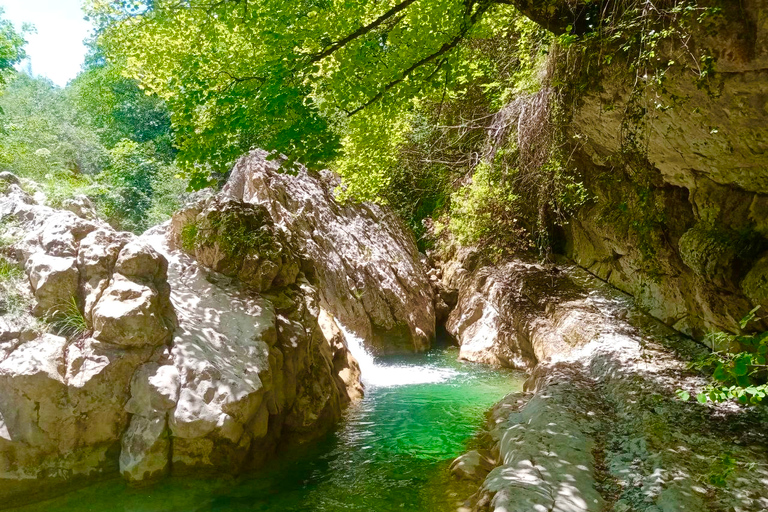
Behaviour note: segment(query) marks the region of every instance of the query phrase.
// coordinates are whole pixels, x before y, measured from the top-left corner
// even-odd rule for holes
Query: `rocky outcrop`
[[[506,512],[540,510],[595,512],[603,510],[660,512],[720,510],[762,511],[768,506],[766,432],[768,420],[763,411],[741,410],[728,404],[704,406],[675,398],[675,391],[681,388],[693,395],[705,382],[689,370],[683,361],[700,355],[706,350],[637,310],[628,297],[605,285],[576,266],[549,267],[517,261],[490,268],[473,269],[471,253],[465,252],[454,267],[442,266],[447,282],[458,283],[458,303],[449,320],[462,345],[462,357],[519,365],[506,354],[531,354],[523,363],[535,366],[524,393],[510,394],[495,407],[489,419],[489,453],[471,453],[457,459],[452,469],[459,477],[478,481],[480,488],[466,503],[466,510]],[[480,347],[484,337],[494,340]],[[497,466],[488,472],[489,461]]]
[[[392,211],[375,204],[338,204],[332,193],[339,184],[338,177],[329,172],[312,173],[300,168],[295,176],[279,172],[281,164],[279,159],[269,160],[265,152],[257,150],[237,162],[222,193],[222,197],[266,209],[274,223],[284,234],[286,239],[306,261],[312,262],[311,269],[305,266],[302,270],[316,282],[322,305],[347,329],[364,339],[375,353],[421,351],[427,349],[436,330],[432,291],[412,235]]]
[[[674,328],[698,339],[712,330],[740,331],[739,320],[756,305],[768,309],[765,294],[756,290],[768,280],[764,263],[768,255],[768,114],[765,107],[768,90],[768,11],[765,1],[746,1],[726,8],[716,1],[672,2],[652,8],[641,2],[562,0],[512,0],[512,4],[531,19],[557,34],[590,35],[551,49],[540,93],[528,97],[520,96],[499,112],[489,127],[487,144],[498,147],[507,131],[516,132],[516,146],[531,157],[551,143],[552,133],[562,128],[573,179],[584,184],[588,200],[577,212],[568,212],[568,204],[556,207],[549,218],[536,209],[525,214],[533,219],[526,228],[547,224],[556,249],[605,281],[632,295],[645,310]],[[546,190],[547,172],[528,177]],[[541,159],[527,158],[519,167],[543,165]],[[638,48],[636,41],[650,38],[656,42]],[[753,323],[752,328],[767,329],[768,324]]]
[[[9,183],[0,195],[0,212],[5,238],[13,243],[2,252],[21,269],[15,286],[27,304],[22,311],[0,310],[0,498],[5,506],[36,499],[118,473],[131,482],[146,482],[170,473],[233,473],[260,465],[280,442],[303,442],[322,434],[340,418],[344,405],[362,396],[359,367],[347,348],[342,326],[364,332],[373,339],[387,331],[401,334],[399,349],[424,349],[434,331],[434,317],[427,279],[410,235],[383,209],[368,205],[349,207],[334,203],[326,181],[306,173],[293,177],[275,174],[267,161],[251,155],[240,166],[257,165],[248,181],[248,194],[236,200],[229,191],[179,213],[171,224],[155,228],[141,236],[118,232],[99,221],[39,205],[15,183]],[[377,278],[386,284],[383,290],[374,289]],[[193,220],[198,232],[184,230]],[[306,212],[292,206],[306,201]],[[273,187],[259,192],[256,185]]]
[[[538,362],[565,353],[588,342],[597,335],[599,327],[594,308],[583,301],[585,291],[568,279],[555,267],[545,268],[540,265],[520,260],[512,260],[500,265],[483,264],[482,254],[471,248],[454,248],[455,253],[450,260],[436,263],[440,266],[442,278],[438,285],[439,295],[455,295],[455,306],[446,319],[446,330],[459,343],[461,359],[507,367],[526,369],[534,368]]]
[[[572,130],[580,139],[577,155],[584,180],[596,198],[569,226],[569,252],[578,263],[636,298],[638,303],[670,326],[697,337],[711,330],[739,331],[738,321],[754,306],[768,307],[765,298],[754,292],[755,282],[767,279],[761,260],[767,258],[768,240],[768,112],[764,105],[768,94],[768,31],[765,2],[749,1],[699,23],[690,22],[682,30],[692,33],[688,44],[713,58],[713,68],[705,83],[697,79],[696,64],[689,66],[670,53],[669,59],[678,62],[666,71],[663,91],[654,96],[655,109],[649,109],[642,118],[646,161],[616,166],[626,148],[621,146],[630,94],[626,74],[627,66],[618,52],[616,61],[593,77],[600,86],[587,89],[574,112]],[[663,44],[659,52],[674,51]],[[698,4],[703,10],[708,2]]]
[[[145,246],[128,251],[128,236],[117,235],[105,224],[80,218],[70,212],[62,212],[37,204],[16,185],[11,184],[6,194],[0,196],[0,217],[21,240],[4,250],[25,272],[26,280],[14,284],[31,300],[30,308],[43,323],[23,312],[7,311],[0,325],[17,323],[17,327],[1,333],[0,349],[0,493],[4,506],[20,500],[33,500],[76,483],[115,472],[120,440],[129,422],[129,412],[123,408],[130,396],[129,385],[136,369],[165,349],[175,325],[165,274],[165,259]],[[153,273],[132,272],[129,265],[116,269],[116,261],[128,259],[139,257],[152,262]],[[114,244],[95,251],[92,242],[98,232],[107,233]],[[92,306],[91,321],[84,320],[82,305]],[[59,335],[47,332],[46,322],[53,322]],[[127,313],[123,318],[115,314],[116,310]]]

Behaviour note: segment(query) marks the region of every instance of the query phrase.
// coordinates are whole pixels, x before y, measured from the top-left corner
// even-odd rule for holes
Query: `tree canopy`
[[[22,33],[30,28],[25,26],[21,33],[15,29],[12,22],[4,18],[4,11],[0,6],[0,87],[6,84],[9,76],[13,71],[13,67],[24,59],[26,55],[23,48],[26,43]]]
[[[484,65],[482,52],[463,43],[496,31],[510,31],[513,8],[502,1],[480,0],[394,0],[375,2],[356,0],[139,0],[89,1],[87,11],[103,32],[100,41],[108,57],[125,63],[126,76],[137,79],[145,89],[165,100],[172,110],[180,163],[192,173],[192,186],[206,186],[212,174],[225,172],[235,158],[255,145],[278,152],[313,167],[327,166],[348,147],[396,128],[404,110],[413,110],[413,101],[461,87]],[[376,121],[386,118],[391,126]]]

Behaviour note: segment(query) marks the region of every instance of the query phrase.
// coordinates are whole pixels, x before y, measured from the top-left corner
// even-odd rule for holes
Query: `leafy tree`
[[[3,112],[0,136],[0,163],[17,174],[40,181],[47,181],[46,175],[59,173],[94,174],[100,171],[108,161],[108,154],[97,135],[86,126],[78,125],[75,121],[75,112],[62,95],[61,90],[48,80],[32,78],[25,74],[18,74],[8,85],[4,95],[0,97],[0,107]]]
[[[147,152],[145,147],[133,141],[123,140],[110,150],[111,161],[109,166],[98,176],[98,181],[105,186],[105,191],[98,199],[102,211],[111,222],[132,231],[140,232],[147,228],[146,213],[152,205],[153,181],[159,171],[160,163]]]
[[[142,91],[135,82],[122,76],[122,69],[115,64],[95,61],[74,79],[67,87],[64,92],[76,112],[78,124],[91,126],[106,147],[113,147],[120,141],[125,139],[140,143],[150,142],[154,145],[157,155],[165,161],[171,161],[174,156],[170,123],[170,114],[163,101]]]
[[[16,30],[10,20],[3,18],[4,10],[0,7],[0,86],[5,86],[9,78],[13,73],[13,66],[19,63],[26,56],[23,48],[26,43],[22,33],[32,29],[26,25],[20,33]]]
[[[4,95],[0,97],[0,107],[4,112],[0,134],[0,165],[23,177],[31,178],[41,185],[51,205],[57,206],[66,198],[79,194],[90,196],[101,215],[118,228],[139,232],[169,217],[178,207],[186,187],[172,163],[173,153],[170,148],[170,129],[167,122],[167,112],[161,102],[148,98],[133,83],[101,67],[84,78],[82,74],[63,89],[46,80],[19,73],[11,80]],[[156,125],[122,122],[121,113],[133,108],[135,118],[166,120]]]
[[[178,134],[179,160],[192,174],[192,186],[209,184],[210,173],[224,172],[236,157],[255,145],[284,153],[313,167],[329,165],[345,146],[355,146],[343,139],[351,122],[354,132],[357,115],[372,106],[380,119],[398,117],[409,100],[460,84],[470,63],[461,59],[461,44],[481,31],[486,13],[512,9],[495,0],[410,0],[375,2],[340,0],[298,2],[287,0],[212,0],[95,1],[88,2],[90,16],[105,30],[100,40],[110,58],[126,62],[126,74],[168,102]]]

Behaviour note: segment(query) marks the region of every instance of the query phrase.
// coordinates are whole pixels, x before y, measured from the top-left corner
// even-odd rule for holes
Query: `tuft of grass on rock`
[[[69,339],[77,338],[90,330],[90,327],[81,310],[75,297],[71,297],[70,299],[64,302],[51,311],[48,316],[51,326],[56,333]]]
[[[13,262],[0,255],[0,315],[9,314],[15,316],[22,314],[29,306],[29,301],[20,290],[24,278],[24,274],[21,268]]]

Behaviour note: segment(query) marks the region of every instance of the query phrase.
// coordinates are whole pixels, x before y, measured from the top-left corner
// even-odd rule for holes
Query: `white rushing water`
[[[454,369],[429,365],[387,364],[376,361],[364,346],[363,339],[357,336],[344,327],[339,325],[346,339],[348,348],[359,364],[361,371],[361,380],[366,387],[390,387],[408,385],[438,383],[447,381],[459,373]]]

